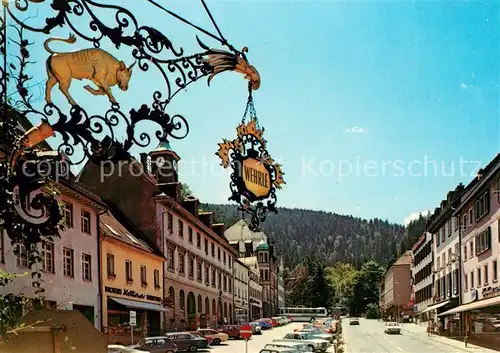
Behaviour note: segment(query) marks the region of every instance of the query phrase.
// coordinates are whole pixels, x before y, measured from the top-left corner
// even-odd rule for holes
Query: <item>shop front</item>
[[[108,213],[101,216],[101,267],[102,285],[101,289],[102,297],[102,328],[107,335],[109,344],[117,343],[127,345],[138,341],[146,336],[165,334],[162,329],[163,313],[169,310],[163,306],[163,263],[165,259],[158,251],[147,244],[142,236],[138,231],[130,232],[123,226],[123,219],[115,214]]]
[[[256,320],[261,318],[262,316],[262,303],[252,298],[251,297],[249,301],[250,307],[250,320]]]
[[[105,320],[104,324],[108,338],[108,343],[131,344],[132,336],[134,337],[134,343],[146,336],[163,335],[161,321],[162,313],[168,310],[161,305],[162,298],[146,294],[127,289],[105,286],[105,303],[103,310]],[[135,322],[135,326],[130,324]]]
[[[480,293],[477,291],[473,297],[473,301],[447,311],[438,315],[441,316],[459,318],[461,313],[464,318],[467,342],[477,345],[493,349],[500,347],[500,288],[489,286],[482,289]],[[479,296],[483,297],[479,300],[476,298]]]

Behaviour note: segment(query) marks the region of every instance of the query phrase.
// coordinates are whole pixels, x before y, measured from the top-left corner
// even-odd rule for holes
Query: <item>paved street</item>
[[[346,353],[398,353],[403,352],[407,353],[412,352],[418,353],[425,352],[437,352],[441,353],[464,352],[464,350],[459,348],[453,347],[447,344],[428,338],[427,334],[403,330],[400,335],[388,335],[384,333],[384,325],[383,321],[360,319],[360,326],[349,326],[349,318],[344,318],[343,323],[344,339],[346,343]],[[402,324],[405,325],[414,325],[412,324]]]
[[[287,325],[269,330],[263,331],[263,335],[256,335],[252,337],[248,344],[248,353],[259,353],[262,348],[267,344],[272,342],[273,339],[282,338],[285,334],[294,330],[295,328],[302,327],[303,323],[292,323]],[[226,345],[216,346],[206,351],[213,353],[245,353],[245,340],[230,340]],[[327,352],[333,352],[333,348],[332,348]]]
[[[428,337],[425,329],[413,324],[403,324],[403,329],[400,335],[388,335],[384,333],[384,322],[375,320],[360,319],[360,326],[349,326],[349,318],[345,318],[343,321],[344,339],[346,343],[346,353],[398,353],[402,352],[409,353],[433,352],[446,353],[470,352],[479,353],[493,352],[490,350],[479,347],[470,345],[466,349],[461,343],[455,342],[443,337]]]

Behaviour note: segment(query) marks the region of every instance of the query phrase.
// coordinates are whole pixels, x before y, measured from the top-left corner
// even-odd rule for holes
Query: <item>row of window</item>
[[[414,259],[414,266],[416,266],[424,260],[432,251],[432,243],[430,242],[428,242],[415,254]]]
[[[441,278],[436,280],[436,284],[437,296],[442,298],[446,298],[458,293],[458,270],[454,270],[453,273],[449,273]]]
[[[202,270],[204,266],[204,281],[207,286],[211,285],[214,288],[222,289],[225,292],[232,293],[232,278],[226,274],[224,275],[213,266],[207,263],[203,264],[201,260],[196,260],[196,279],[199,283],[203,282]],[[186,273],[186,268],[185,259],[187,253],[183,250],[178,251],[177,262],[177,270],[175,266],[175,250],[168,246],[167,251],[168,266],[167,264],[167,269],[175,273],[176,269],[179,275],[184,276]],[[187,263],[188,265],[187,274],[189,278],[194,279],[195,267],[195,259],[193,255],[187,254]]]
[[[431,284],[415,292],[415,301],[417,304],[427,300],[431,298],[432,297],[432,293],[433,285]]]
[[[208,316],[210,313],[210,306],[212,309],[212,314],[215,315],[218,313],[224,316],[224,317],[228,317],[228,310],[230,314],[232,311],[232,305],[230,304],[219,302],[212,298],[212,302],[210,305],[210,300],[207,296],[205,299],[204,311]],[[181,310],[186,310],[186,304],[189,306],[189,301],[192,301],[191,305],[195,306],[194,302],[194,294],[190,293],[188,296],[188,299],[186,303],[186,297],[184,290],[181,289],[179,293],[179,298],[178,305]],[[169,294],[168,301],[170,307],[174,309],[177,307],[176,302],[176,297],[174,288],[170,287],[168,292]],[[203,313],[203,300],[201,295],[198,295],[196,301],[196,308],[198,313]],[[192,294],[193,296],[190,300],[189,297]],[[217,302],[219,303],[217,306]]]
[[[493,260],[491,264],[491,268],[487,263],[481,268],[477,268],[476,270],[464,275],[465,290],[467,291],[469,288],[469,284],[471,289],[474,288],[476,283],[478,287],[485,286],[489,285],[490,277],[494,283],[498,281],[498,260]],[[475,272],[478,275],[475,278]],[[491,270],[491,278],[490,275],[490,268]],[[476,278],[477,283],[474,282]]]
[[[113,254],[107,253],[107,274],[108,278],[116,278],[115,267],[115,258]],[[125,278],[128,284],[133,283],[134,279],[133,276],[133,262],[130,260],[124,260],[124,268]],[[147,267],[144,265],[140,265],[140,274],[141,286],[145,288],[148,286],[147,277]],[[161,289],[160,280],[160,272],[158,269],[154,269],[153,274],[154,281],[154,285],[155,289]]]
[[[73,204],[67,202],[63,202],[61,209],[64,223],[67,228],[74,228],[74,217]],[[91,234],[91,213],[85,210],[81,210],[80,215],[80,222],[81,232],[88,234]]]
[[[449,238],[452,234],[452,224],[454,224],[454,229],[457,230],[461,227],[465,228],[480,220],[487,215],[490,211],[490,194],[489,190],[486,191],[475,200],[474,206],[469,209],[470,210],[461,216],[463,217],[453,218],[446,222],[444,226],[440,228],[436,235],[437,246],[446,241],[446,234]],[[500,177],[496,183],[500,184]],[[499,199],[500,202],[500,196]]]
[[[414,285],[417,284],[422,281],[428,277],[432,274],[432,264],[430,263],[424,267],[418,272],[415,274],[414,279]]]
[[[463,255],[464,263],[468,259],[480,255],[491,248],[491,227],[489,227],[483,231],[469,241],[469,243],[464,245],[463,251]],[[500,243],[500,233],[499,231],[498,239]]]
[[[452,252],[452,248],[450,247],[447,252],[443,252],[442,256],[438,256],[436,260],[436,269],[438,270],[443,269],[447,266],[451,265],[453,262],[458,261],[458,257],[459,245],[460,244],[456,243],[454,248],[455,252]]]
[[[54,242],[43,241],[41,245],[42,267],[43,271],[56,274]],[[73,277],[74,279],[75,273],[75,253],[73,249],[65,247],[63,247],[62,252],[63,256],[62,261],[62,268],[64,276]],[[86,253],[82,253],[80,262],[81,266],[81,274],[83,280],[92,281],[92,256]],[[17,245],[17,266],[28,268],[29,266],[28,253],[23,245]]]
[[[231,255],[224,250],[221,251],[221,247],[217,246],[217,259],[225,265],[227,264],[232,269],[233,263]],[[209,249],[210,247],[212,257],[215,258],[216,254],[215,243],[211,241],[205,236],[203,240],[204,244],[204,250],[206,255],[209,255]],[[184,221],[179,218],[177,228],[179,238],[184,238],[185,234]],[[172,213],[168,213],[168,228],[171,234],[173,234],[173,230],[174,222]],[[193,237],[193,228],[190,226],[188,226],[188,241],[190,244],[194,244]],[[202,238],[200,233],[196,231],[196,245],[199,250],[202,246],[201,238]]]

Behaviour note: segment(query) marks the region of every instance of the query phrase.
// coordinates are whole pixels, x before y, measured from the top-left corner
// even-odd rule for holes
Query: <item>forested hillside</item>
[[[271,214],[261,227],[276,244],[279,252],[283,254],[285,267],[292,269],[309,255],[321,260],[327,267],[338,262],[351,263],[357,268],[370,259],[385,265],[393,261],[398,251],[409,249],[424,229],[425,221],[424,217],[412,223],[405,229],[402,225],[390,223],[377,218],[369,220],[320,211],[297,209],[280,208],[277,215]],[[222,205],[204,204],[200,207],[207,211],[214,211],[216,221],[225,223],[227,228],[241,218],[241,213],[232,205]]]

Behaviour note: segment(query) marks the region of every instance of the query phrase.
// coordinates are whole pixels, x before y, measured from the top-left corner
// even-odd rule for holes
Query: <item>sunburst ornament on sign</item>
[[[249,228],[253,231],[258,230],[261,222],[265,221],[268,212],[277,213],[276,204],[276,189],[281,189],[284,183],[282,167],[267,152],[267,142],[264,138],[264,128],[259,127],[251,95],[250,95],[242,122],[236,127],[237,137],[233,140],[223,139],[223,142],[218,144],[218,150],[216,154],[221,159],[221,164],[225,169],[230,167],[234,170],[231,176],[230,189],[232,194],[228,200],[238,202],[238,209],[250,216]],[[251,114],[248,123],[246,117]]]

